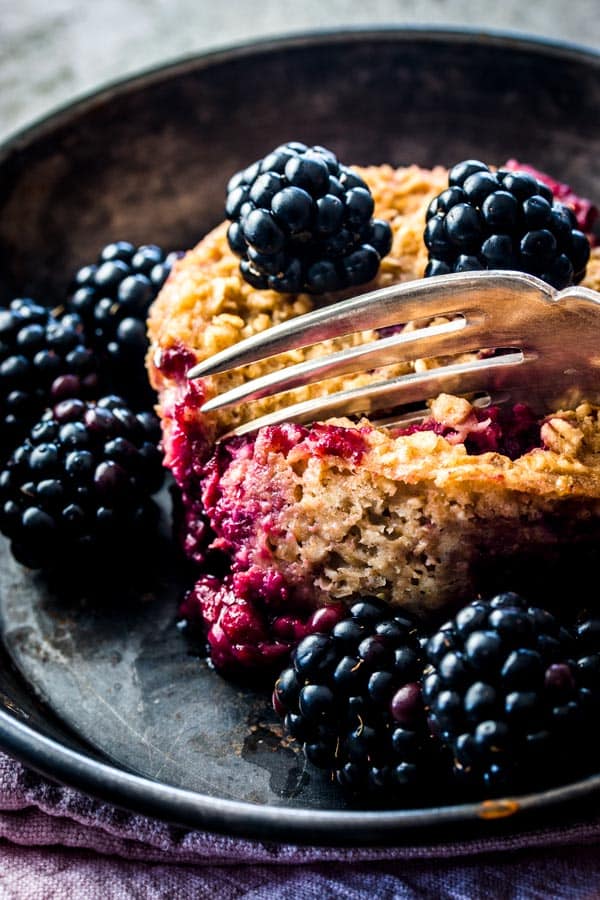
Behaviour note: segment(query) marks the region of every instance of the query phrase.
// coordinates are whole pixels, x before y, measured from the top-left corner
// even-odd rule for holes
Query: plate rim
[[[287,841],[326,847],[392,845],[407,843],[418,844],[424,839],[431,843],[431,832],[449,827],[476,826],[479,841],[502,832],[514,833],[514,824],[524,825],[538,814],[569,802],[575,804],[591,799],[600,789],[600,773],[569,784],[534,793],[504,796],[498,799],[420,809],[370,810],[344,810],[298,809],[217,797],[155,781],[72,749],[30,727],[5,710],[0,708],[0,745],[5,752],[45,777],[132,812],[153,817],[170,824],[251,839]],[[489,834],[483,834],[482,828],[489,825]],[[458,832],[453,831],[452,838],[445,837],[452,842]]]
[[[344,26],[340,29],[318,28],[226,43],[208,50],[178,55],[162,63],[143,67],[128,75],[108,79],[97,86],[77,93],[71,99],[58,103],[6,135],[0,143],[0,166],[14,150],[19,150],[27,142],[43,135],[45,131],[61,124],[62,120],[109,101],[114,95],[127,93],[147,84],[184,73],[188,69],[203,68],[256,53],[276,52],[283,49],[312,44],[370,39],[385,40],[428,39],[438,41],[468,41],[487,46],[500,45],[527,52],[548,54],[558,57],[571,58],[600,66],[600,49],[587,45],[516,30],[471,28],[462,26],[417,24],[397,25],[391,23],[369,28],[362,26]]]
[[[419,809],[370,810],[345,810],[297,809],[216,797],[153,780],[69,747],[25,723],[7,709],[0,707],[0,749],[45,777],[132,812],[153,817],[172,824],[251,839],[277,840],[329,847],[386,845],[420,841],[420,837],[441,828],[477,825],[480,830],[487,824],[491,837],[498,827],[507,826],[511,833],[533,817],[569,803],[597,797],[600,787],[600,773],[545,791],[487,801]],[[313,29],[231,43],[199,53],[186,54],[106,82],[56,106],[16,130],[0,141],[0,167],[15,153],[72,119],[115,98],[156,82],[256,54],[279,52],[287,48],[369,40],[455,42],[472,42],[481,46],[502,46],[514,50],[576,60],[600,68],[600,49],[518,31],[442,26],[388,24],[375,27],[345,26],[341,29]]]

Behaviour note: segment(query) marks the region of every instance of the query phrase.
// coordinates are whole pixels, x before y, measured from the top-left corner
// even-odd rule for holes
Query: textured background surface
[[[258,4],[243,0],[216,3],[211,0],[11,0],[0,0],[0,140],[44,113],[107,82],[184,55],[260,37],[278,35],[311,29],[390,24],[410,24],[504,30],[582,44],[600,50],[600,19],[597,0],[504,0],[503,4],[485,0],[369,0],[363,4],[352,0],[263,0]]]

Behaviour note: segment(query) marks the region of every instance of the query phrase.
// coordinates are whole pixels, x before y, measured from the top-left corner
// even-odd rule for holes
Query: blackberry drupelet
[[[83,321],[87,343],[98,353],[102,362],[105,388],[117,391],[137,408],[151,408],[156,399],[145,374],[144,360],[147,349],[146,322],[149,307],[163,285],[178,254],[167,254],[157,245],[143,245],[138,247],[126,241],[117,241],[107,245],[101,250],[96,263],[84,266],[76,273],[66,305],[68,310],[77,313]]]
[[[464,784],[486,789],[487,794],[505,790],[530,789],[559,779],[567,766],[572,773],[582,758],[582,747],[590,740],[585,735],[591,720],[586,719],[585,698],[573,653],[574,643],[572,636],[549,611],[530,605],[522,596],[506,592],[487,600],[477,600],[466,606],[430,638],[425,647],[430,664],[423,683],[423,693],[432,732],[451,752],[454,773]]]
[[[230,223],[227,234],[230,249],[241,258],[240,271],[245,280],[258,289],[268,288],[283,293],[321,294],[368,282],[375,277],[381,260],[391,249],[392,235],[388,222],[372,218],[374,202],[367,184],[349,168],[341,164],[330,150],[319,146],[309,147],[302,143],[292,142],[278,147],[265,157],[233,176],[228,185],[225,211]]]
[[[26,434],[47,407],[62,399],[75,396],[86,398],[97,396],[99,378],[96,357],[85,345],[83,323],[77,315],[70,314],[59,317],[52,311],[28,298],[18,298],[0,310],[0,462],[4,461]]]
[[[579,692],[580,699],[584,706],[586,717],[591,722],[596,722],[600,716],[600,615],[592,616],[583,614],[576,623],[574,630],[574,651],[576,670],[575,674]],[[590,730],[590,738],[595,737],[595,742],[589,741],[588,745],[591,752],[597,755],[600,739],[593,726]]]
[[[484,163],[476,160],[466,160],[454,166],[449,172],[449,187],[433,199],[427,211],[424,238],[429,254],[429,261],[425,271],[425,277],[462,271],[492,269],[513,269],[533,274],[559,289],[580,281],[584,276],[590,253],[588,237],[580,230],[573,210],[555,199],[550,187],[527,172],[504,169],[493,171]]]
[[[311,634],[299,643],[292,655],[292,665],[281,673],[275,685],[273,700],[276,711],[283,717],[286,732],[303,744],[306,756],[316,766],[330,771],[340,785],[356,794],[373,792],[411,800],[417,797],[433,779],[433,741],[428,733],[420,685],[423,665],[421,647],[414,622],[373,598],[365,598],[355,602],[329,633]]]
[[[110,395],[93,402],[73,398],[61,401],[43,415],[20,446],[16,448],[0,475],[0,530],[10,540],[12,553],[19,562],[30,568],[57,569],[106,554],[112,559],[127,557],[153,534],[158,520],[158,508],[151,496],[161,487],[163,480],[162,458],[158,448],[159,424],[152,412],[133,413],[121,398]]]

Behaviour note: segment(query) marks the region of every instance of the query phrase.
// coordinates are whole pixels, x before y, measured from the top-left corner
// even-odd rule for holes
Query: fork
[[[440,276],[397,284],[344,300],[283,322],[218,353],[193,367],[187,374],[192,379],[221,373],[277,354],[355,332],[413,323],[414,330],[402,330],[374,341],[295,364],[248,381],[209,400],[201,409],[208,412],[249,402],[327,378],[374,369],[399,362],[471,354],[471,358],[329,394],[286,406],[238,426],[229,436],[288,421],[304,423],[342,415],[369,414],[394,409],[393,421],[403,421],[402,410],[444,393],[468,395],[484,393],[484,402],[526,402],[538,415],[570,407],[584,400],[600,404],[600,294],[587,288],[569,287],[559,292],[535,276],[514,271],[476,271]],[[412,412],[403,418],[422,418],[425,412]],[[448,319],[440,324],[430,324],[437,317]]]

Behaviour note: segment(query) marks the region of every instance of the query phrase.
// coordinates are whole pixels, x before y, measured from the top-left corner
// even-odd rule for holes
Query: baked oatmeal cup
[[[333,419],[304,426],[290,424],[264,428],[249,436],[218,441],[229,430],[278,406],[413,370],[421,371],[439,364],[440,360],[420,360],[312,384],[284,394],[213,413],[199,411],[205,400],[265,372],[340,348],[376,339],[378,334],[367,331],[284,354],[224,374],[191,381],[185,375],[194,364],[251,335],[349,294],[423,277],[429,260],[423,231],[429,205],[448,185],[448,170],[384,165],[353,169],[370,187],[376,218],[390,223],[392,246],[370,283],[324,295],[286,294],[250,285],[240,274],[239,260],[228,245],[226,224],[219,225],[177,263],[150,312],[148,371],[158,395],[165,459],[181,494],[180,534],[187,555],[199,565],[199,578],[183,607],[188,618],[200,613],[207,628],[212,657],[217,666],[265,666],[282,660],[304,632],[313,610],[329,604],[350,603],[358,596],[374,596],[423,618],[444,613],[502,578],[504,572],[536,568],[548,575],[567,547],[584,555],[593,550],[600,532],[600,411],[587,403],[570,410],[552,410],[540,421],[525,407],[479,409],[464,398],[441,396],[432,401],[429,416],[421,425],[404,430],[378,427],[368,420]],[[600,248],[592,248],[583,285],[600,289]]]

